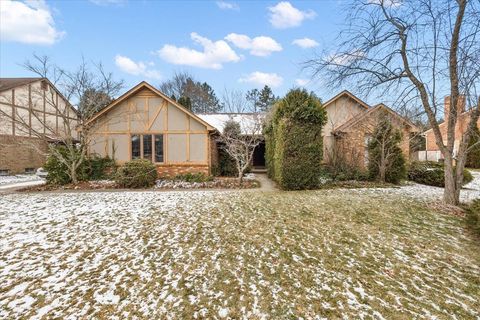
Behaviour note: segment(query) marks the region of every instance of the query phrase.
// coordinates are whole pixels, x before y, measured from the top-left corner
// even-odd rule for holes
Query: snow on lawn
[[[209,191],[175,192],[118,192],[11,194],[0,196],[0,318],[130,318],[232,318],[236,319],[291,318],[444,318],[471,319],[480,316],[480,252],[478,243],[465,228],[463,218],[433,213],[417,202],[391,194],[387,198],[382,190],[363,194],[355,190],[323,190],[306,192],[223,192]]]
[[[7,176],[0,176],[0,186],[1,186],[20,183],[34,181],[43,181],[43,179],[35,175],[23,175],[19,174],[21,175]]]

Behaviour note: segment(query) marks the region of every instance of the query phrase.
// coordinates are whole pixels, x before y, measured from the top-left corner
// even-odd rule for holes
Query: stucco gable
[[[214,131],[215,128],[193,113],[179,104],[175,101],[167,96],[157,89],[146,82],[142,80],[142,82],[132,88],[118,98],[113,101],[106,107],[100,111],[93,117],[87,122],[90,123],[97,119],[103,115],[108,115],[109,111],[119,105],[124,101],[134,96],[156,95],[162,98],[172,105],[177,108],[182,112],[185,113],[194,119],[206,126],[209,131]]]

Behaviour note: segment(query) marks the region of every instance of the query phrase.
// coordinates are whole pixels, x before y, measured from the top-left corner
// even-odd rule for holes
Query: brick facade
[[[417,130],[399,116],[393,114],[385,108],[377,107],[373,109],[358,121],[354,123],[342,132],[338,132],[336,136],[335,143],[338,149],[338,152],[344,155],[347,161],[362,169],[365,169],[368,163],[368,151],[367,147],[368,143],[368,138],[373,133],[379,118],[382,113],[387,115],[394,126],[402,132],[402,139],[400,146],[406,160],[410,160],[410,135]]]
[[[158,165],[157,168],[158,175],[161,177],[173,177],[180,174],[193,173],[202,173],[206,175],[210,175],[209,174],[210,169],[208,165],[190,165],[186,164],[186,165],[181,164],[175,165],[171,164],[173,165]]]
[[[46,155],[48,147],[47,143],[42,140],[36,138],[5,135],[0,135],[0,170],[8,170],[10,174],[24,173],[26,168],[32,168],[36,169],[43,166],[46,160]]]

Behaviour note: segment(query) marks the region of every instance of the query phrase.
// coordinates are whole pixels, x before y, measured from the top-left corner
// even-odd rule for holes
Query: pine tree
[[[269,86],[265,85],[263,89],[259,92],[259,97],[257,106],[259,111],[268,111],[273,104],[274,104],[277,99]]]
[[[191,110],[192,110],[192,106],[191,99],[188,97],[183,96],[178,99],[178,103],[185,107],[186,109]]]
[[[257,112],[257,111],[259,107],[260,93],[258,89],[254,89],[247,91],[246,96],[247,101],[249,101],[251,105],[252,112]]]

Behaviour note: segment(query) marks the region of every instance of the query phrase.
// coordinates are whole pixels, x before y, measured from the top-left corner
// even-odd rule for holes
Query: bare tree
[[[8,105],[12,107],[13,112],[6,112],[4,108],[0,110],[3,121],[10,121],[14,127],[25,135],[35,138],[48,146],[47,153],[54,157],[68,168],[68,175],[74,184],[78,182],[77,170],[87,158],[87,150],[91,136],[90,130],[94,124],[88,120],[99,110],[107,105],[123,86],[123,81],[115,81],[111,73],[106,73],[101,64],[95,64],[92,72],[84,59],[75,71],[67,71],[51,63],[49,56],[40,56],[34,55],[33,60],[29,60],[24,63],[25,68],[43,79],[42,86],[33,88],[23,100],[28,101],[28,109],[25,114],[24,109],[16,106],[16,101],[9,101]],[[50,110],[49,114],[55,115],[55,120],[47,115],[45,108]],[[77,107],[71,106],[70,101],[77,102]],[[45,97],[42,101],[31,97]],[[63,151],[56,147],[59,145],[64,146]],[[51,86],[48,79],[52,79]],[[37,152],[44,152],[37,148]],[[49,87],[48,91],[43,84]]]
[[[375,93],[394,97],[397,103],[409,106],[421,105],[435,136],[436,143],[445,160],[445,187],[443,201],[449,204],[458,204],[463,178],[463,172],[470,138],[480,116],[480,99],[479,95],[480,65],[480,2],[476,0],[374,0],[354,1],[349,9],[348,26],[339,36],[339,42],[334,52],[325,52],[306,62],[306,67],[312,69],[314,78],[322,77],[323,81],[334,87],[345,84],[351,84],[365,94]],[[459,114],[457,107],[462,96],[466,96],[469,115],[468,129],[460,137],[456,137],[456,126]],[[443,107],[441,96],[449,95],[451,99],[451,107],[446,116],[446,135],[441,131],[439,117]],[[455,147],[456,139],[460,141],[457,151]]]
[[[239,181],[242,182],[243,177],[246,170],[251,164],[255,148],[263,141],[263,137],[262,133],[264,120],[264,115],[257,113],[246,113],[248,110],[248,102],[243,92],[234,90],[230,91],[225,89],[222,98],[222,102],[227,112],[231,113],[223,125],[223,132],[219,135],[218,140],[220,147],[234,160],[236,167]]]

